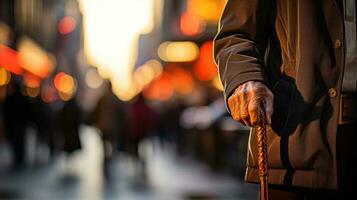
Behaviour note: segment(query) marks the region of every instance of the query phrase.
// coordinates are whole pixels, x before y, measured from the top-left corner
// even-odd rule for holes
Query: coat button
[[[341,40],[337,39],[336,39],[334,44],[334,48],[339,48],[343,45],[342,44]]]
[[[328,93],[329,97],[333,98],[337,96],[337,92],[335,88],[330,88],[328,91]]]

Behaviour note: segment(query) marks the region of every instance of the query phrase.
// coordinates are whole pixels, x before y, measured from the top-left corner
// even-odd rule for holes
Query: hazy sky
[[[131,76],[136,56],[136,47],[138,40],[139,33],[149,32],[153,26],[153,0],[79,0],[84,17],[85,54],[91,63],[98,67],[99,71],[102,76],[111,78],[114,88],[114,92],[120,97],[125,99],[131,84]]]

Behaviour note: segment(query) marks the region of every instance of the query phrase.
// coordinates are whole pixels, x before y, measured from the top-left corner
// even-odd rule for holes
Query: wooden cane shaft
[[[268,200],[268,165],[267,144],[266,125],[265,112],[265,108],[264,104],[262,104],[260,110],[260,124],[258,128],[257,134],[258,152],[258,165],[259,169],[260,185],[260,200]]]

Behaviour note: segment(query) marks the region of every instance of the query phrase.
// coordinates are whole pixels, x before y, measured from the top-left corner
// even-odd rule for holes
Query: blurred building
[[[115,150],[120,150],[138,158],[145,169],[145,159],[151,159],[152,168],[161,180],[172,180],[161,177],[161,168],[156,166],[156,145],[159,140],[163,151],[175,149],[178,154],[192,157],[216,169],[228,169],[241,177],[246,153],[247,129],[238,124],[228,116],[221,92],[222,88],[213,58],[213,45],[212,40],[216,32],[220,15],[227,0],[133,0],[125,1],[113,0],[109,1],[83,0],[0,0],[0,150],[11,139],[3,128],[10,124],[19,125],[17,117],[21,116],[24,122],[21,131],[21,142],[12,146],[22,146],[19,151],[28,153],[28,135],[34,135],[36,148],[42,143],[47,143],[51,152],[58,149],[68,153],[89,147],[90,151],[80,153],[94,153],[101,144],[105,144],[101,150],[104,155],[104,168],[106,168]],[[93,189],[91,184],[86,184],[89,179],[96,185],[101,182],[89,175],[97,174],[92,164],[79,163],[85,168],[79,168],[84,177],[83,183]],[[17,80],[22,90],[18,94],[23,102],[22,106],[9,98],[12,80]],[[4,121],[4,110],[9,111],[14,118]],[[6,100],[13,103],[10,109],[4,109]],[[175,165],[163,166],[171,172]],[[97,144],[90,142],[99,139],[100,135],[103,140]],[[98,161],[100,157],[93,156],[94,160]],[[118,182],[123,183],[121,174]],[[47,186],[57,185],[45,182]],[[36,155],[46,155],[42,151]]]
[[[42,0],[1,0],[0,3],[0,39],[0,66],[10,72],[21,76],[27,89],[28,95],[34,97],[40,95],[45,98],[45,102],[52,102],[57,98],[51,94],[55,90],[54,79],[58,73],[64,72],[72,77],[74,82],[73,88],[69,88],[67,96],[71,96],[81,84],[81,80],[84,79],[79,71],[83,64],[83,60],[80,53],[83,51],[82,32],[82,16],[78,4],[76,0],[54,0],[50,1]],[[59,95],[60,100],[62,95]]]
[[[156,102],[157,108],[160,113],[160,125],[158,133],[160,138],[174,140],[177,145],[178,153],[192,156],[206,163],[215,169],[225,169],[242,178],[246,151],[245,146],[248,134],[248,129],[229,119],[221,92],[222,86],[218,77],[218,72],[213,59],[213,39],[217,31],[220,16],[227,0],[165,0],[155,14],[163,16],[155,24],[152,32],[141,36],[139,40],[138,55],[135,68],[134,77],[140,80],[142,76],[135,77],[136,73],[154,64],[161,65],[162,69],[159,74],[143,85],[138,92],[142,92],[147,99]]]
[[[23,96],[23,101],[29,102],[25,109],[20,109],[20,106],[12,108],[12,110],[7,109],[8,112],[27,116],[26,120],[27,126],[26,133],[21,133],[21,140],[25,140],[30,129],[35,131],[36,139],[40,143],[44,143],[49,146],[51,153],[60,145],[61,135],[57,134],[58,130],[56,118],[58,113],[61,111],[66,101],[70,100],[75,96],[83,97],[83,84],[84,76],[83,72],[89,68],[80,56],[83,51],[82,33],[82,15],[76,0],[0,0],[0,104],[2,108],[10,96],[11,86],[15,81],[19,87]],[[11,133],[7,133],[7,139],[11,138]],[[0,110],[0,116],[6,111]],[[10,124],[4,124],[5,127]]]
[[[146,66],[154,61],[158,62],[163,66],[163,70],[160,76],[150,79],[149,83],[149,87],[143,86],[137,91],[141,91],[143,88],[147,88],[143,92],[154,99],[164,100],[176,94],[185,96],[192,93],[197,85],[204,85],[204,87],[212,87],[221,90],[222,88],[218,80],[216,67],[214,63],[212,54],[213,50],[212,40],[217,30],[217,27],[221,12],[225,4],[226,0],[168,0],[164,1],[157,1],[162,4],[156,3],[154,20],[155,24],[152,32],[141,36],[139,40],[138,55],[135,66],[137,70],[141,67]],[[152,90],[162,90],[161,94],[152,94]]]

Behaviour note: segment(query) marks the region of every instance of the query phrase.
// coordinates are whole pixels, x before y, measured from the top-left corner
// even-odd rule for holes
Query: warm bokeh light
[[[24,75],[24,82],[27,87],[34,88],[38,88],[40,85],[40,79],[37,77],[31,74],[28,74],[28,73]]]
[[[79,0],[81,8],[84,18],[84,39],[85,53],[88,60],[93,66],[98,66],[98,70],[101,76],[105,78],[110,78],[112,82],[114,91],[121,99],[128,99],[132,98],[130,89],[133,83],[132,74],[136,56],[136,50],[139,34],[150,32],[153,27],[153,0],[133,0],[127,1],[107,0],[105,2],[96,0]]]
[[[76,22],[74,18],[71,16],[66,16],[64,17],[59,21],[58,26],[58,30],[60,34],[65,35],[69,34],[70,33],[74,30],[76,26]]]
[[[180,29],[182,33],[189,36],[193,36],[198,34],[202,32],[203,21],[194,15],[193,15],[190,13],[186,12],[182,14],[180,18]]]
[[[143,91],[143,89],[149,85],[153,81],[162,74],[163,68],[163,67],[159,61],[153,59],[148,61],[143,65],[138,67],[134,72],[133,79],[133,83],[131,87],[128,91],[127,99],[125,98],[122,100],[129,100]]]
[[[90,70],[86,72],[85,77],[85,81],[88,86],[89,87],[93,89],[97,89],[97,88],[101,87],[101,86],[103,83],[103,79],[99,76],[98,72],[94,69],[90,69]]]
[[[33,88],[31,87],[26,87],[26,93],[29,97],[33,97],[33,98],[37,97],[40,93],[40,88],[38,87]]]
[[[206,81],[211,80],[217,76],[218,74],[217,68],[213,58],[213,42],[211,41],[206,41],[200,48],[200,54],[199,59],[195,65],[194,68],[194,72],[198,79],[202,81]]]
[[[207,21],[218,22],[219,19],[224,6],[227,0],[188,0],[187,3],[187,12],[191,13],[191,14],[196,16],[203,20]]]
[[[59,98],[63,101],[68,101],[72,99],[73,95],[73,93],[67,93],[59,91],[58,94]]]
[[[135,71],[134,75],[134,79],[139,80],[142,84],[143,86],[147,84],[152,80],[154,79],[154,71],[151,67],[144,65],[142,66],[136,70]]]
[[[161,75],[150,83],[143,91],[146,98],[153,100],[167,101],[171,99],[174,94],[183,95],[187,95],[191,93],[194,89],[195,85],[193,77],[190,71],[178,65],[174,64],[168,64],[165,68]]]
[[[73,77],[63,72],[61,72],[57,74],[54,79],[54,84],[56,88],[60,93],[71,94],[75,92],[76,88],[76,82]]]
[[[18,61],[18,53],[14,50],[4,45],[0,44],[0,66],[3,67],[13,73],[18,75],[22,73],[22,68],[19,66]]]
[[[4,86],[4,85],[8,84],[11,78],[11,73],[9,72],[5,69],[1,67],[0,68],[0,86]]]
[[[158,77],[158,78],[151,83],[149,87],[144,90],[144,96],[149,99],[154,100],[166,101],[170,99],[174,94],[174,90],[172,80],[172,76],[169,72],[165,71]]]
[[[193,91],[194,87],[194,81],[191,72],[186,69],[185,68],[173,65],[172,65],[168,67],[169,72],[171,73],[171,77],[174,88],[177,93],[181,95],[187,95]]]
[[[187,41],[183,42],[174,42],[166,41],[168,42],[164,42],[159,46],[158,53],[159,57],[164,61],[169,62],[189,62],[194,60],[198,57],[199,49],[197,45],[195,43]]]
[[[28,37],[22,37],[19,42],[18,49],[19,52],[18,57],[18,61],[20,66],[24,69],[41,78],[45,78],[45,77],[49,76],[54,67],[52,62],[50,58],[47,54],[38,44]]]
[[[153,69],[155,78],[159,76],[162,72],[163,71],[163,67],[161,63],[157,60],[153,60],[155,59],[151,60],[150,60],[145,63],[145,65],[149,66]]]

